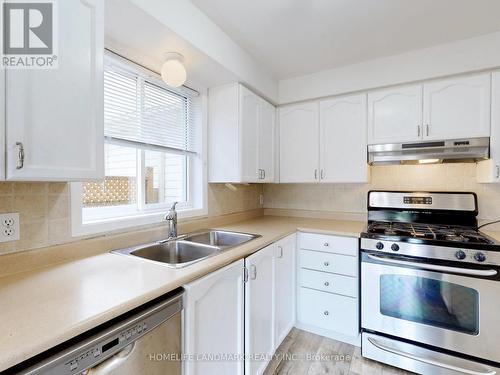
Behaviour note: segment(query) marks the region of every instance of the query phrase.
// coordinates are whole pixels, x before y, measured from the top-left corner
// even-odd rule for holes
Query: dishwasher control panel
[[[97,345],[78,354],[66,362],[66,371],[64,374],[77,374],[84,370],[89,368],[121,350],[131,343],[150,331],[150,330],[155,327],[154,317],[150,317],[145,319],[137,324],[129,326],[110,337],[107,337],[105,341]],[[151,326],[151,329],[147,328]]]
[[[85,339],[81,342],[68,347],[57,354],[43,360],[37,364],[19,372],[19,374],[26,375],[51,375],[56,374],[61,375],[80,374],[86,370],[94,367],[125,348],[163,323],[182,310],[182,293],[167,301],[163,301],[133,315]]]

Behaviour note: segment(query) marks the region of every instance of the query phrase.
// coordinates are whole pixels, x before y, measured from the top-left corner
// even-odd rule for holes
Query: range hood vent
[[[470,139],[463,139],[414,143],[380,144],[368,146],[368,160],[371,165],[408,163],[443,162],[456,162],[460,161],[467,162],[472,162],[487,159],[489,156],[489,138],[474,138]]]

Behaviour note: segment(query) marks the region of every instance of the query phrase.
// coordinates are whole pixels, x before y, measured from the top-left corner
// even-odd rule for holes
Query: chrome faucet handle
[[[165,216],[165,220],[167,221],[168,227],[168,238],[170,239],[177,238],[177,212],[175,208],[178,203],[179,202],[174,202],[169,211]]]
[[[177,214],[176,209],[176,205],[180,202],[174,202],[169,211],[165,216],[165,220],[176,220]]]

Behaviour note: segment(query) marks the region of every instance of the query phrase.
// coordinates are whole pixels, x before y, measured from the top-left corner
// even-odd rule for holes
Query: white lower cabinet
[[[258,375],[263,373],[269,361],[269,357],[274,353],[275,344],[274,319],[275,290],[274,285],[274,267],[275,245],[270,245],[245,259],[245,266],[248,271],[248,281],[245,285],[245,354],[247,359],[245,362],[245,375]]]
[[[265,370],[274,352],[294,326],[305,330],[359,346],[358,238],[301,233],[288,236],[258,251],[246,258],[208,275],[185,286],[184,352],[187,356],[184,365],[184,375],[261,375]],[[296,248],[298,243],[301,248],[297,257]]]
[[[341,341],[360,346],[359,323],[359,262],[358,255],[359,249],[358,238],[299,233],[298,237],[297,292],[297,326],[302,329]]]
[[[295,323],[295,261],[296,235],[293,234],[257,252],[245,259],[245,266],[248,271],[248,279],[245,285],[245,352],[246,356],[245,375],[261,375],[267,367],[271,356],[287,335]]]
[[[217,362],[210,357],[224,355],[243,357],[244,351],[244,282],[243,278],[244,260],[240,260],[189,284],[184,286],[185,290],[184,353],[193,358],[184,361],[184,375],[244,375],[244,360],[223,359]]]
[[[296,278],[295,267],[296,269],[296,257],[295,253],[296,245],[296,233],[281,240],[276,243],[275,271],[275,350],[280,345],[295,324]]]

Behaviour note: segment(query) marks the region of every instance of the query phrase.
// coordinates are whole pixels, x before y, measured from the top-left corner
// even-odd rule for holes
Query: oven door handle
[[[424,358],[418,356],[410,353],[405,352],[395,348],[385,345],[378,341],[368,336],[367,340],[373,345],[379,349],[400,356],[404,357],[426,364],[435,366],[449,370],[454,371],[465,374],[472,375],[494,375],[498,373],[493,370],[485,372],[481,372],[473,370],[461,368],[453,365],[440,362],[432,359]]]
[[[406,266],[411,266],[426,270],[455,273],[459,274],[477,276],[482,276],[484,277],[497,275],[497,271],[493,269],[481,270],[477,269],[463,268],[454,267],[431,264],[420,263],[403,260],[398,260],[382,256],[375,255],[371,254],[367,254],[370,259],[378,261],[385,263]]]

